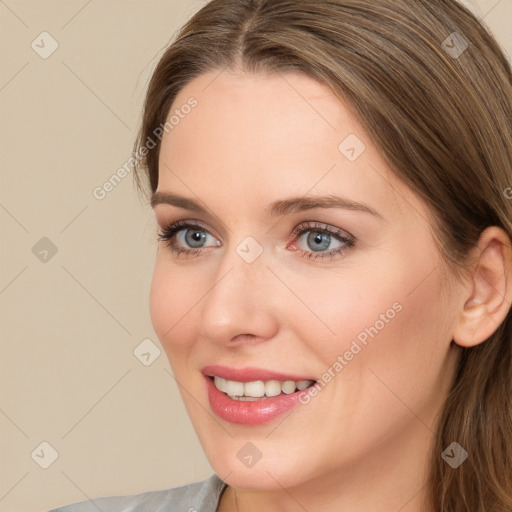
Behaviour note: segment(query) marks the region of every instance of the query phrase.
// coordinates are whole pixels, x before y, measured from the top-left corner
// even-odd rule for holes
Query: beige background
[[[138,123],[147,80],[162,51],[178,29],[205,1],[68,0],[64,1],[0,0],[0,153],[1,173],[0,200],[1,250],[0,299],[2,322],[0,369],[0,512],[46,511],[57,506],[101,496],[136,493],[175,486],[206,478],[212,473],[184,409],[164,351],[147,367],[133,354],[136,348],[145,338],[161,349],[150,322],[148,297],[156,244],[156,229],[151,209],[143,204],[135,191],[131,173],[101,201],[92,193],[128,160]],[[485,0],[471,3],[512,56],[512,0]],[[58,49],[45,60],[39,55],[52,48],[49,36],[38,36],[45,30],[58,42]],[[46,470],[40,466],[49,463],[52,447],[59,456]]]

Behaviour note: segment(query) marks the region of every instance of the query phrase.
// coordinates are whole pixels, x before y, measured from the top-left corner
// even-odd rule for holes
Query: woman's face
[[[456,285],[442,273],[440,254],[434,242],[426,204],[393,175],[361,125],[327,87],[297,73],[260,76],[215,71],[198,77],[182,90],[171,109],[173,129],[164,135],[160,152],[158,193],[180,195],[199,205],[205,213],[155,200],[154,211],[161,231],[177,221],[189,221],[193,227],[179,226],[172,239],[159,242],[150,300],[152,323],[166,352],[187,409],[209,461],[218,475],[234,487],[265,490],[302,486],[306,483],[350,482],[375,470],[394,472],[399,459],[402,470],[421,473],[437,415],[452,381],[457,352],[451,342],[458,301],[453,299]],[[280,387],[273,381],[317,381],[316,387],[297,392],[293,382]],[[219,387],[237,396],[245,390],[254,400],[232,399],[213,384],[214,375],[234,382],[219,381]],[[314,205],[315,199],[326,196],[343,198],[339,204]],[[171,251],[170,242],[178,250],[196,251],[188,254]],[[256,399],[263,391],[275,397]]]

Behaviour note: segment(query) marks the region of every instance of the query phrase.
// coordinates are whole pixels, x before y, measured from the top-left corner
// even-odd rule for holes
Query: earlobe
[[[486,340],[496,329],[499,326],[493,322],[486,304],[472,306],[464,311],[454,332],[453,337],[453,341],[457,344],[466,348],[474,346]]]
[[[512,258],[511,241],[507,234],[500,228],[494,226],[486,229],[481,235],[475,251],[476,257],[470,277],[471,293],[465,300],[453,333],[453,341],[457,344],[466,348],[475,346],[489,339],[499,326],[505,319],[511,308],[512,294]]]

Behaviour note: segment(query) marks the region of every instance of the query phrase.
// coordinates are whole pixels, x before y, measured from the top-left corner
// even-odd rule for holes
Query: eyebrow
[[[382,215],[370,206],[364,203],[352,201],[346,198],[332,195],[324,196],[298,196],[276,201],[270,204],[264,213],[269,217],[273,217],[318,208],[339,208],[354,211],[358,211],[370,214],[381,219],[385,219]],[[160,204],[167,204],[198,213],[209,215],[209,212],[198,203],[192,199],[169,192],[155,192],[152,196],[150,204],[152,208]]]

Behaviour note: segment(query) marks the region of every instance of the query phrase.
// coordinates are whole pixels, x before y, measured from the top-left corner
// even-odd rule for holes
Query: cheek
[[[190,279],[185,279],[184,273],[169,267],[163,257],[159,255],[156,262],[151,283],[149,302],[150,308],[150,315],[153,327],[160,341],[168,356],[172,353],[185,350],[189,344],[186,333],[192,334],[189,325],[187,329],[187,321],[192,313],[193,305],[197,302],[192,295],[190,284]]]
[[[296,332],[298,338],[307,343],[326,365],[334,362],[338,356],[351,349],[358,350],[356,342],[363,348],[370,346],[370,340],[384,337],[391,324],[399,322],[399,318],[403,313],[404,294],[399,283],[400,276],[391,275],[389,271],[385,278],[379,277],[377,268],[374,273],[364,272],[354,267],[323,275],[318,272],[293,278],[286,275],[286,282],[291,283],[295,295],[301,299],[302,305],[293,297],[288,298],[289,307],[283,300],[280,311]]]
[[[442,295],[443,279],[431,252],[426,250],[421,254],[409,254],[404,250],[400,257],[387,261],[384,257],[360,265],[366,269],[363,273],[355,267],[341,276],[331,276],[325,279],[304,278],[296,281],[294,290],[312,310],[317,318],[303,309],[294,313],[303,340],[307,340],[310,349],[325,366],[335,372],[344,374],[343,380],[348,380],[360,390],[374,393],[380,374],[394,389],[411,390],[411,382],[432,384],[444,362],[450,343],[450,312],[446,298]],[[339,356],[343,356],[342,366],[333,367]],[[380,261],[382,265],[375,265],[376,260]]]
[[[406,422],[411,419],[411,410],[418,414],[428,423],[444,386],[448,384],[449,374],[445,365],[450,345],[450,333],[446,301],[441,292],[442,282],[439,272],[435,271],[415,289],[418,273],[407,275],[394,274],[395,281],[378,287],[374,286],[371,296],[367,301],[360,297],[352,302],[352,306],[365,313],[357,315],[357,323],[350,323],[350,316],[344,315],[348,325],[354,326],[349,335],[338,344],[339,352],[346,351],[351,359],[343,370],[338,392],[351,390],[349,410],[359,410],[360,416],[354,427],[365,422],[371,423],[378,419],[382,427]],[[354,348],[353,340],[360,348]],[[362,336],[366,343],[360,342]]]
[[[165,306],[167,298],[167,291],[165,283],[165,278],[157,259],[153,272],[149,299],[150,311],[150,315],[153,327],[158,336],[160,341],[163,343],[163,334],[165,331],[165,319],[167,314],[165,310]]]

